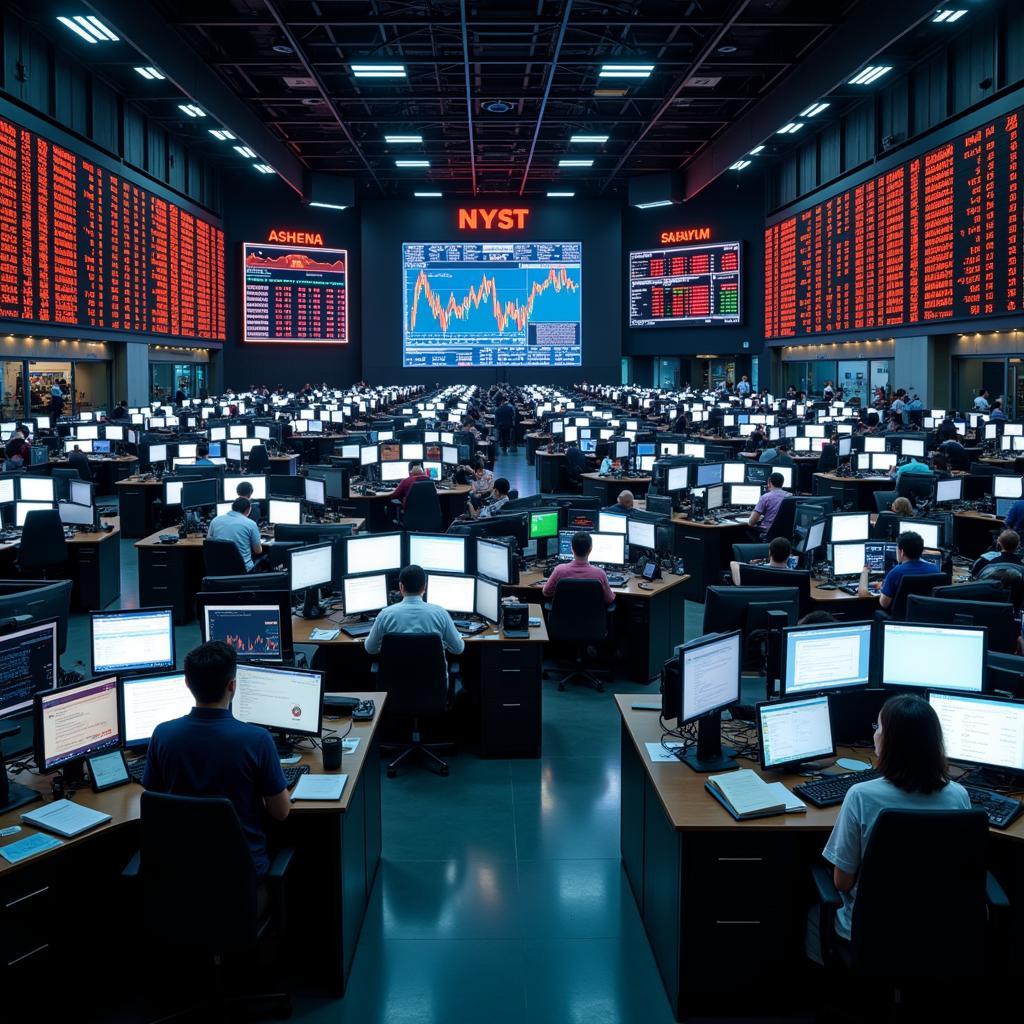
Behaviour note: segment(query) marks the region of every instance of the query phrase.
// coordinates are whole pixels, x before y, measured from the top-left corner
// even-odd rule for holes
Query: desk
[[[97,794],[84,787],[75,795],[75,802],[108,813],[113,820],[48,852],[13,866],[0,858],[0,980],[7,990],[35,967],[63,968],[79,963],[83,970],[109,970],[109,943],[123,943],[123,923],[137,919],[137,908],[120,907],[124,900],[120,873],[138,846],[141,787],[133,783]],[[288,819],[271,833],[279,846],[294,844],[292,924],[295,938],[301,938],[302,955],[290,959],[313,983],[336,994],[344,994],[381,853],[381,795],[377,731],[386,694],[381,692],[354,692],[352,697],[374,699],[378,715],[370,722],[354,722],[351,735],[361,740],[355,753],[344,755],[342,769],[349,777],[341,801],[295,803]],[[23,774],[17,780],[49,796],[50,778]],[[321,751],[305,751],[301,759],[315,772],[323,772]],[[0,817],[0,828],[19,822],[20,809]],[[0,841],[4,846],[36,831],[25,825],[19,835]]]
[[[742,1017],[745,1004],[767,1013],[767,1003],[797,997],[802,989],[803,935],[808,894],[809,866],[817,860],[837,817],[838,806],[819,810],[809,805],[807,812],[737,822],[704,789],[705,777],[681,763],[651,763],[644,744],[661,740],[662,731],[656,712],[631,710],[636,695],[615,695],[621,719],[621,858],[675,1016],[679,1021],[696,1012],[721,1011],[723,993],[727,993],[731,1012]],[[1024,848],[1024,819],[1019,818],[1008,830],[990,832],[995,859],[1009,857],[1014,866],[998,873],[1018,916],[1011,878],[1020,886],[1020,863]],[[771,775],[791,786],[801,781],[796,775]],[[863,750],[851,754],[863,759]]]
[[[142,479],[136,476],[129,476],[117,481],[116,488],[119,504],[122,534],[127,539],[144,538],[158,528],[155,504],[163,496],[163,482],[154,478]]]
[[[301,460],[301,456],[297,453],[289,453],[291,454],[275,455],[269,456],[270,472],[273,475],[277,475],[296,476],[298,464]]]
[[[526,459],[528,465],[535,465],[535,455],[539,448],[546,445],[551,441],[552,435],[548,433],[540,431],[531,431],[524,434],[524,439],[526,447]]]
[[[644,497],[651,483],[650,475],[637,477],[633,476],[603,476],[595,472],[581,474],[583,485],[583,495],[588,496],[596,496],[601,500],[602,506],[612,505],[617,501],[618,495],[622,490],[630,490],[636,498]]]
[[[973,560],[992,547],[992,531],[1001,531],[1004,526],[1004,520],[996,515],[970,510],[953,512],[954,534],[954,543],[963,556]]]
[[[821,590],[821,581],[812,578],[810,589],[811,602],[816,605],[815,610],[825,610],[840,619],[851,621],[869,621],[873,619],[874,611],[879,608],[878,596],[865,599],[847,593],[841,590]]]
[[[722,572],[727,569],[732,557],[732,544],[746,542],[752,529],[748,526],[730,523],[698,522],[690,519],[681,513],[673,513],[672,520],[675,530],[674,551],[682,557],[687,577],[687,583],[684,592],[686,599],[702,603],[705,599],[705,591],[708,586],[720,585]]]
[[[851,505],[853,510],[877,512],[874,494],[877,490],[896,491],[896,480],[888,476],[863,478],[837,476],[834,472],[813,473],[813,494],[833,497],[837,511],[844,506]]]
[[[497,627],[490,627],[475,636],[465,637],[466,649],[459,659],[467,683],[478,678],[480,691],[480,752],[482,757],[539,757],[541,752],[541,705],[543,652],[548,636],[540,605],[530,604],[529,614],[542,620],[538,627],[530,627],[528,639],[508,639]],[[293,643],[317,644],[319,662],[325,670],[325,677],[352,679],[352,671],[369,676],[370,657],[363,649],[364,638],[352,638],[343,633],[331,641],[311,641],[310,634],[314,628],[336,628],[344,618],[340,612],[318,621],[293,617]]]
[[[564,452],[550,452],[537,449],[534,456],[534,464],[539,493],[564,493],[567,485],[568,471]]]
[[[394,489],[376,491],[373,495],[359,494],[350,489],[347,501],[354,506],[359,516],[365,519],[368,532],[387,532],[398,528],[389,519],[390,503]],[[466,511],[466,500],[472,488],[468,485],[454,485],[447,489],[436,489],[441,506],[442,520],[441,532],[445,531],[452,522]]]
[[[616,609],[613,624],[613,646],[629,679],[646,684],[659,674],[664,662],[674,656],[674,646],[684,642],[685,584],[690,578],[666,573],[661,581],[652,581],[650,590],[639,589],[640,578],[629,576],[625,586],[612,588],[616,601]],[[523,602],[539,599],[543,572],[534,571],[521,574],[518,587],[503,586],[503,591],[515,594]]]
[[[91,471],[99,495],[113,495],[116,491],[116,482],[130,475],[136,471],[139,461],[136,456],[127,455],[105,457],[88,456]],[[51,468],[68,468],[68,461],[66,457],[51,459],[50,464]]]

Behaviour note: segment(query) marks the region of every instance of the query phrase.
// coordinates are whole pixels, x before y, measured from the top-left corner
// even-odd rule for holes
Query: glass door
[[[71,362],[55,361],[29,361],[28,366],[28,375],[30,395],[30,413],[34,415],[44,415],[56,411],[58,398],[61,415],[74,415],[76,408],[76,397],[73,385],[73,372]]]

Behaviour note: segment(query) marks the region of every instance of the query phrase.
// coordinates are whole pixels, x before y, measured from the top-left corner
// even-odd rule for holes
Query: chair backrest
[[[900,516],[891,511],[879,511],[870,532],[872,539],[895,540],[899,533]]]
[[[930,595],[936,587],[951,585],[950,574],[945,572],[936,572],[917,575],[903,575],[900,580],[897,591],[890,609],[890,618],[897,620],[906,620],[907,601],[910,595]]]
[[[561,579],[555,589],[547,622],[550,639],[574,642],[599,642],[607,639],[608,627],[606,605],[602,586],[598,580]]]
[[[940,624],[983,626],[987,628],[987,650],[1007,654],[1015,653],[1018,631],[1013,604],[943,598],[911,594],[907,598],[905,619],[909,622]],[[942,589],[955,590],[960,588],[951,587]]]
[[[765,543],[736,543],[732,545],[732,560],[742,563],[750,563],[754,558],[763,559],[769,558],[769,544]]]
[[[234,542],[222,540],[205,539],[203,543],[203,553],[206,576],[221,576],[242,575],[246,574],[246,568],[242,556]]]
[[[266,445],[254,445],[249,454],[248,461],[248,472],[262,472],[268,469],[270,464],[268,451]]]
[[[439,497],[432,481],[428,479],[414,483],[407,494],[405,507],[402,517],[402,524],[406,530],[414,532],[440,532],[443,528],[441,508]]]
[[[921,473],[905,473],[896,479],[896,495],[907,497],[912,501],[929,499],[934,496],[936,475],[932,473],[925,474]]]
[[[924,979],[942,976],[949,970],[949,949],[957,949],[956,971],[973,974],[986,969],[988,954],[986,940],[986,863],[989,829],[986,815],[982,810],[903,811],[884,809],[879,815],[869,837],[860,868],[851,929],[851,953],[856,973],[883,978]]]
[[[387,709],[391,714],[421,715],[442,713],[448,708],[449,692],[448,669],[441,637],[432,633],[419,634],[388,634],[383,637],[378,663],[377,686],[388,693]]]
[[[937,587],[932,592],[932,596],[938,598],[973,601],[988,601],[996,603],[1006,603],[1009,599],[1008,593],[999,580],[981,579],[967,583],[955,584],[948,587]]]
[[[969,474],[975,476],[992,476],[996,475],[996,467],[991,464],[978,461],[972,461],[969,466]]]
[[[78,481],[80,478],[78,471],[74,469],[54,468],[51,473],[54,480],[55,497],[59,501],[64,500],[68,500],[70,492],[69,487],[69,481],[73,480]]]
[[[810,582],[811,572],[804,570],[792,570],[759,565],[740,564],[739,568],[740,582],[741,586],[774,587],[795,587],[799,592],[799,608],[801,617],[811,611]]]
[[[254,862],[240,822],[232,803],[226,798],[179,796],[146,791],[141,796],[140,872],[142,887],[142,918],[150,932],[164,942],[203,950],[210,954],[252,947],[257,939],[257,877]],[[201,842],[202,854],[197,856],[197,842]]]
[[[55,509],[30,511],[25,518],[17,560],[20,568],[42,567],[60,564],[68,560],[67,548],[59,512]]]
[[[795,517],[797,505],[796,499],[792,497],[787,497],[781,503],[771,527],[764,536],[768,542],[777,537],[784,537],[792,539],[795,529]]]

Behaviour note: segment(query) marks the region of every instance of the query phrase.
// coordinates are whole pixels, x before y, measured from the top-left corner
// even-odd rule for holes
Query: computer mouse
[[[872,765],[868,762],[857,759],[843,757],[836,760],[836,766],[840,767],[849,771],[863,771],[872,769]]]

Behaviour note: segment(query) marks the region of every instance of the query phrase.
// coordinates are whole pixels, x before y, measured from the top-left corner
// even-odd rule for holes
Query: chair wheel
[[[441,767],[439,772],[441,776],[449,776],[449,767],[446,765]]]
[[[566,686],[564,682],[559,682],[558,687],[559,692],[563,692],[566,690]]]
[[[387,768],[387,778],[395,778],[397,774],[396,769],[392,768]]]

